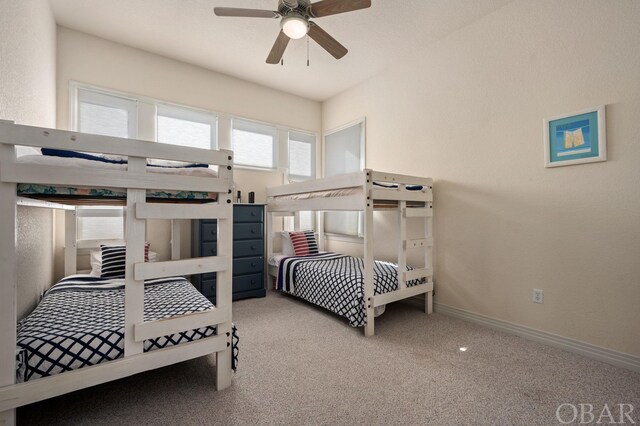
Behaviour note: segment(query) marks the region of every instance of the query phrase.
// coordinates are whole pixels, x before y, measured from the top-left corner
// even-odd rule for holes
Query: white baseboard
[[[435,312],[480,324],[495,329],[520,336],[527,339],[540,342],[607,363],[634,371],[640,372],[640,357],[638,357],[598,346],[561,336],[479,314],[442,304],[434,303],[434,308]]]

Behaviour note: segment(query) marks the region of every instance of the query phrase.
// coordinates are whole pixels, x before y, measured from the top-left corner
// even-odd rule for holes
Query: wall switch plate
[[[533,292],[533,302],[536,303],[543,304],[544,300],[543,291],[542,289],[535,289],[534,287]]]

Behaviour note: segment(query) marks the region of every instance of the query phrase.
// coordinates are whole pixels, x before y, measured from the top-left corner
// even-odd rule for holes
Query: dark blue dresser
[[[233,300],[251,297],[264,297],[266,294],[264,274],[264,205],[258,204],[233,204]],[[192,257],[212,256],[217,254],[217,220],[192,220]],[[216,273],[193,275],[192,280],[195,287],[214,303],[216,292]]]

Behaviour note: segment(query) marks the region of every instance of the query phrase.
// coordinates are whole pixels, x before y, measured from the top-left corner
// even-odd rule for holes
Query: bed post
[[[319,251],[326,251],[326,246],[324,228],[324,211],[320,211],[316,213],[316,226],[318,237]]]
[[[232,156],[229,154],[229,164],[227,167],[219,166],[219,177],[227,180],[229,187],[228,193],[218,193],[218,203],[228,209],[228,213],[224,219],[218,219],[217,223],[218,229],[217,251],[218,255],[224,255],[227,259],[225,270],[217,271],[216,300],[216,308],[227,308],[231,313],[232,301],[232,270],[233,264],[232,259],[233,241],[233,209],[231,189],[233,183]],[[222,351],[216,352],[216,388],[218,391],[226,388],[231,385],[232,363],[231,332],[231,314],[227,320],[217,326],[217,334],[226,334],[228,336],[227,349]]]
[[[269,204],[265,205],[266,225],[266,229],[265,233],[267,240],[267,253],[266,257],[267,265],[267,271],[269,267],[269,260],[273,254],[273,212],[269,208]],[[271,289],[271,277],[267,272],[266,277],[267,283],[267,290]]]
[[[64,260],[64,266],[65,276],[73,275],[77,273],[77,217],[76,210],[65,210],[65,237]]]
[[[365,182],[363,182],[365,190],[364,192],[367,196],[364,212],[364,289],[366,312],[366,323],[364,332],[366,337],[373,336],[375,331],[374,324],[375,319],[374,314],[373,298],[374,294],[374,281],[373,270],[374,264],[373,243],[374,239],[373,216],[373,200],[371,196],[372,183],[371,170],[365,170]]]
[[[181,220],[177,219],[171,219],[171,260],[177,260],[181,259],[181,224]]]
[[[431,214],[424,217],[425,237],[433,239],[433,201],[426,203],[426,207],[431,210]],[[425,263],[425,268],[433,268],[433,245],[427,246],[424,253],[425,257],[424,261]],[[425,313],[430,314],[433,312],[433,291],[429,291],[425,293]],[[426,280],[433,282],[433,275]],[[429,186],[429,193],[432,193],[432,186]]]
[[[0,182],[0,235],[0,275],[2,279],[0,283],[0,361],[0,387],[14,385],[16,376],[15,365],[16,332],[17,314],[17,286],[16,227],[17,205],[16,184]],[[15,147],[0,144],[0,170],[2,165],[15,159]],[[0,425],[15,425],[15,409],[11,409],[0,412]]]
[[[135,280],[134,267],[136,263],[144,263],[144,253],[146,221],[136,217],[136,204],[144,204],[146,200],[146,189],[127,189],[126,231],[125,236],[126,243],[125,278],[125,316],[124,357],[143,353],[144,346],[142,341],[136,341],[134,333],[135,325],[144,321],[144,280]],[[146,168],[146,158],[128,157],[128,172],[144,173]]]
[[[406,222],[407,224],[406,215],[406,210],[407,202],[401,199],[398,203],[399,227],[398,264],[397,272],[398,278],[398,289],[402,289],[406,288],[406,283],[403,278],[404,277],[404,273],[407,269],[407,254],[406,241],[407,237]],[[405,185],[400,183],[399,187],[404,191]]]

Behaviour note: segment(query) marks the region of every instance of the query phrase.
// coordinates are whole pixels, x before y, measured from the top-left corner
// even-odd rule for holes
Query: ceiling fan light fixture
[[[302,16],[295,14],[284,17],[282,20],[282,30],[289,38],[294,39],[299,39],[303,37],[307,34],[309,27],[308,22]]]

